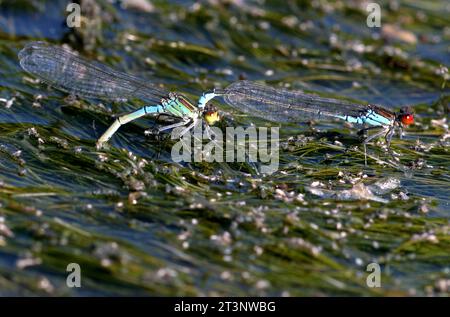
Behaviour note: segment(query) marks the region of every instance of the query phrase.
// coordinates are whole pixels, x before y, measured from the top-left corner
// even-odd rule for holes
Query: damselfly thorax
[[[193,119],[198,117],[199,113],[198,109],[189,99],[182,95],[173,92],[169,92],[168,98],[163,98],[161,101],[161,105],[164,111],[173,115],[177,117],[184,118],[191,118]]]

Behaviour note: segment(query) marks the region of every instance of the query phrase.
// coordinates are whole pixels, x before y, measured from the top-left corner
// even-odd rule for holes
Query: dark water
[[[449,172],[449,136],[448,132],[450,41],[449,5],[445,2],[414,1],[382,2],[382,28],[368,28],[365,2],[285,1],[208,1],[196,3],[187,1],[148,2],[145,8],[130,8],[119,2],[85,1],[82,11],[89,24],[75,30],[65,26],[67,1],[3,1],[0,5],[0,134],[0,295],[287,295],[448,295],[450,275]],[[156,124],[150,119],[139,120],[122,127],[106,149],[96,150],[95,141],[113,121],[112,117],[143,105],[137,101],[123,104],[84,100],[71,100],[64,94],[39,83],[19,67],[17,53],[27,42],[35,40],[69,45],[87,57],[183,93],[194,100],[204,91],[242,79],[263,81],[274,86],[283,85],[329,96],[379,104],[396,111],[405,104],[414,107],[416,123],[406,129],[404,139],[394,138],[392,146],[400,161],[394,161],[383,148],[383,139],[369,146],[369,162],[366,168],[356,129],[338,122],[317,122],[312,129],[306,124],[281,124],[280,168],[273,175],[260,175],[254,163],[175,163],[170,157],[173,141],[144,137],[144,130]],[[270,122],[249,116],[218,101],[223,118],[218,127],[244,125],[271,126]],[[82,289],[66,287],[67,264],[78,263],[82,271]],[[366,266],[374,261],[382,267],[381,288],[368,288]]]

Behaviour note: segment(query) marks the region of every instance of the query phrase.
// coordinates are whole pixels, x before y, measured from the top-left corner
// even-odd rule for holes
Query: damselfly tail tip
[[[44,42],[29,42],[20,50],[18,54],[19,62],[22,68],[26,71],[32,74],[34,70],[39,67],[38,63],[37,62],[38,58],[35,55],[40,46],[46,45],[46,43]]]
[[[26,46],[21,50],[20,50],[18,54],[19,62],[21,66],[24,70],[27,70],[27,57],[29,57],[32,53],[33,48]]]
[[[366,168],[367,166],[367,147],[365,142],[364,144],[364,161]]]
[[[103,144],[102,142],[97,141],[96,144],[96,149],[98,150],[102,148]]]
[[[20,50],[18,54],[18,58],[21,60],[33,54],[34,51],[40,47],[44,46],[42,45],[47,45],[47,43],[40,41],[36,41],[32,42],[29,42]]]

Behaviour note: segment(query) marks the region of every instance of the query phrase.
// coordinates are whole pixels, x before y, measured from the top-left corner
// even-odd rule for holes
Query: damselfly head
[[[404,125],[410,125],[414,123],[414,117],[412,109],[409,107],[405,107],[401,109],[398,115],[397,120],[401,122]]]
[[[205,107],[203,111],[203,116],[204,120],[209,124],[207,125],[213,125],[218,121],[220,120],[220,116],[219,115],[218,110],[215,106],[210,103],[208,103]]]

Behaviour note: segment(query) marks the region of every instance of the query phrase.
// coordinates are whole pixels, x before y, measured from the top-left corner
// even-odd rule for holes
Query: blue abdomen
[[[357,117],[349,116],[338,116],[338,118],[345,120],[348,122],[360,125],[382,126],[392,125],[391,124],[391,119],[385,117],[380,114],[379,114],[372,110],[368,110],[367,113],[364,114]]]

